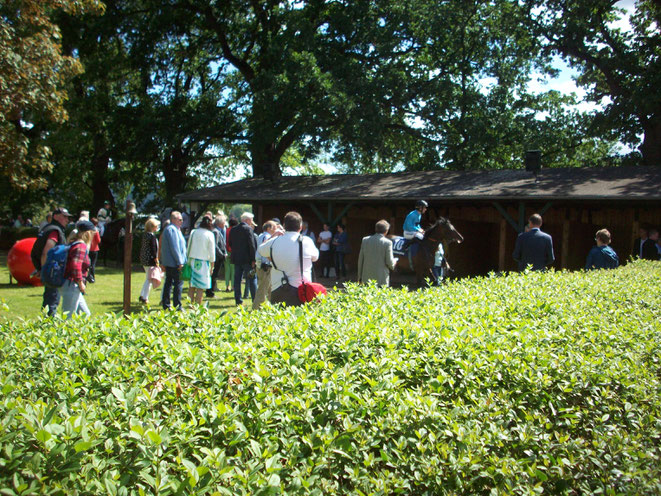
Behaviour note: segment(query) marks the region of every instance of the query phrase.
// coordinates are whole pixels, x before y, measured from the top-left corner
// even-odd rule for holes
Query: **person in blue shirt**
[[[165,269],[165,280],[163,284],[161,303],[162,307],[167,310],[171,308],[171,301],[170,299],[172,291],[172,303],[177,310],[181,310],[181,299],[183,284],[181,277],[181,272],[187,258],[185,239],[181,231],[181,227],[183,223],[183,218],[181,213],[177,211],[172,211],[170,217],[170,223],[164,230],[161,238],[160,263]]]
[[[597,245],[592,248],[587,256],[585,268],[587,270],[600,269],[612,269],[618,267],[619,263],[619,259],[617,254],[609,245],[611,241],[611,233],[606,229],[602,229],[596,232],[595,239]]]
[[[423,200],[418,200],[415,205],[415,209],[410,212],[406,217],[403,226],[403,237],[407,240],[403,246],[404,249],[411,243],[417,242],[418,243],[424,238],[424,231],[420,224],[423,215],[426,211],[428,207],[428,203]]]

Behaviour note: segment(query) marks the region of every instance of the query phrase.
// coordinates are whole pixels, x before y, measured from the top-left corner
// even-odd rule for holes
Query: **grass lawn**
[[[16,320],[21,319],[33,319],[39,316],[43,292],[43,287],[23,286],[17,284],[14,279],[10,285],[10,275],[6,264],[7,256],[7,251],[0,251],[0,302],[4,303],[0,308],[0,319]],[[96,283],[88,285],[86,300],[93,315],[109,313],[120,314],[123,310],[123,269],[114,267],[105,267],[101,264],[97,268]],[[131,278],[131,291],[132,313],[160,311],[161,287],[152,291],[149,298],[150,306],[146,307],[138,303],[138,299],[144,280],[144,273],[142,268],[135,268]],[[203,304],[211,310],[226,310],[235,308],[233,293],[222,291],[216,293],[216,298],[205,298]],[[184,302],[189,303],[186,296],[188,284],[184,285]],[[219,287],[224,290],[224,280],[219,280]],[[249,299],[243,303],[249,307]]]

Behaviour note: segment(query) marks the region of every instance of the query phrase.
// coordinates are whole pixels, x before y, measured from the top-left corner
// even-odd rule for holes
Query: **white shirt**
[[[258,237],[258,239],[257,243],[258,247],[269,239],[271,238],[271,233],[270,235],[267,231],[263,231]],[[256,251],[255,257],[256,261],[259,261],[261,265],[262,264],[270,264],[270,262],[267,257],[260,256],[259,251]]]
[[[332,233],[329,231],[323,231],[319,233],[319,237],[323,240],[321,241],[330,241],[332,238]],[[330,243],[331,242],[327,243],[321,242],[319,250],[322,251],[329,251],[330,249]]]
[[[273,247],[273,258],[278,270],[272,267],[271,271],[271,287],[273,292],[282,285],[283,272],[286,274],[289,284],[295,287],[301,286],[302,280],[311,281],[311,273],[312,263],[318,259],[319,255],[319,251],[315,246],[313,241],[308,236],[302,236],[297,232],[292,232],[288,231],[284,235],[273,237],[258,247],[258,253],[262,256],[267,257],[271,257],[271,247]],[[299,249],[298,240],[300,235],[302,241],[303,255],[303,279],[300,274]]]
[[[215,238],[212,231],[204,228],[198,228],[191,233],[188,244],[188,258],[194,258],[200,260],[206,260],[210,262],[215,262],[216,255],[215,244]]]

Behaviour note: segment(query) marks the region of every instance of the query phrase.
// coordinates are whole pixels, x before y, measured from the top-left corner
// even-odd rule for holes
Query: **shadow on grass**
[[[34,286],[30,284],[4,283],[5,284],[0,284],[0,289],[5,289],[9,290],[11,289],[15,290],[17,289],[21,290],[32,289],[39,289],[43,290],[43,286]]]

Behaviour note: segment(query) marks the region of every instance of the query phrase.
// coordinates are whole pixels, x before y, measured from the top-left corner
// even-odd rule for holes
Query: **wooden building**
[[[629,258],[640,225],[661,226],[661,167],[640,167],[543,169],[535,173],[523,170],[446,171],[442,170],[385,174],[305,176],[282,177],[277,183],[257,177],[181,194],[178,200],[190,204],[193,211],[204,211],[207,205],[220,202],[252,204],[258,225],[273,217],[282,218],[288,210],[297,210],[308,221],[313,231],[318,233],[324,221],[345,223],[353,251],[347,259],[350,266],[356,259],[362,237],[374,233],[374,223],[383,217],[391,223],[391,232],[401,235],[403,220],[418,198],[429,201],[430,207],[423,222],[432,223],[437,216],[448,217],[465,238],[465,243],[449,247],[448,257],[458,276],[487,274],[492,271],[516,270],[512,255],[516,237],[523,229],[530,215],[538,211],[544,218],[542,229],[553,236],[557,269],[579,269],[583,267],[587,253],[594,244],[594,234],[598,229],[608,228],[613,237],[612,246],[623,261]]]

